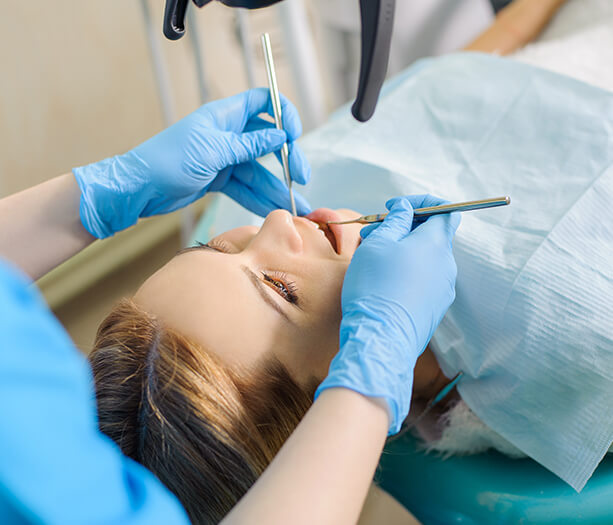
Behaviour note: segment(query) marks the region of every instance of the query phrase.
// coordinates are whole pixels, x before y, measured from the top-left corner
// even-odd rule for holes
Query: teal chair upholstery
[[[435,454],[427,454],[418,448],[415,438],[407,434],[389,442],[383,452],[375,482],[393,496],[425,525],[479,524],[538,524],[553,523],[557,525],[578,524],[613,525],[613,455],[606,456],[581,493],[577,493],[557,477],[530,459],[512,459],[496,452],[444,459]]]

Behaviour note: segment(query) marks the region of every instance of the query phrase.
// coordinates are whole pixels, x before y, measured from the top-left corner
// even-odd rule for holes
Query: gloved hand
[[[204,105],[186,117],[129,152],[72,170],[81,190],[80,214],[83,224],[90,233],[99,238],[107,237],[136,223],[138,218],[174,211],[200,198],[208,191],[221,191],[255,213],[264,215],[277,208],[289,209],[289,193],[284,183],[254,160],[259,157],[280,150],[284,142],[289,141],[291,175],[296,182],[304,184],[310,179],[310,168],[299,147],[291,143],[301,135],[301,123],[296,109],[285,97],[281,96],[284,131],[275,129],[273,124],[258,117],[261,113],[273,114],[268,90],[260,88]],[[309,204],[297,193],[295,199],[298,212],[302,215],[310,211]]]
[[[457,269],[452,252],[452,239],[461,220],[458,213],[431,217],[411,231],[413,224],[413,208],[443,204],[443,200],[427,195],[391,199],[386,205],[390,212],[383,223],[370,225],[362,229],[363,241],[356,251],[345,275],[342,293],[342,319],[340,331],[340,350],[331,363],[328,375],[316,391],[316,398],[323,389],[338,387],[349,388],[370,397],[382,397],[387,401],[390,415],[390,435],[398,431],[409,410],[415,364],[454,298]]]

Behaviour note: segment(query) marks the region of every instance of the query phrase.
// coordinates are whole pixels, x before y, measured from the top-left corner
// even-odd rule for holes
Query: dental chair
[[[444,459],[435,454],[429,454],[419,449],[416,439],[407,433],[399,438],[390,440],[383,453],[375,480],[378,485],[394,497],[420,521],[425,525],[437,525],[464,524],[468,525],[509,524],[535,524],[554,523],[558,525],[574,524],[609,525],[613,523],[613,455],[607,455],[580,494],[531,459],[512,459],[496,452]]]

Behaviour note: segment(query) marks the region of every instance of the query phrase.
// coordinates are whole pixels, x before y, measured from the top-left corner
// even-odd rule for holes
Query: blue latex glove
[[[170,212],[185,206],[200,198],[208,191],[221,191],[254,213],[264,216],[274,209],[282,208],[289,209],[289,195],[286,185],[257,162],[256,158],[280,150],[284,142],[289,141],[291,175],[296,182],[304,184],[310,179],[310,168],[299,147],[292,143],[301,135],[301,123],[296,109],[285,97],[281,96],[284,131],[275,129],[273,124],[258,117],[261,113],[273,114],[268,90],[260,88],[205,105],[162,132],[127,153],[72,170],[81,190],[80,214],[83,224],[90,233],[99,238],[105,238],[136,223],[138,218]],[[309,204],[297,193],[295,197],[298,213],[304,215],[310,211]]]
[[[386,205],[390,212],[384,222],[364,227],[361,233],[364,239],[356,251],[346,273],[342,293],[342,319],[340,331],[340,350],[331,363],[328,375],[316,392],[316,397],[327,388],[342,387],[351,389],[370,397],[383,397],[387,402],[390,415],[390,434],[397,433],[409,411],[414,369],[417,360],[455,297],[456,264],[452,252],[452,240],[460,221],[459,214],[433,216],[413,229],[413,208],[438,205],[446,202],[428,195],[391,199]]]

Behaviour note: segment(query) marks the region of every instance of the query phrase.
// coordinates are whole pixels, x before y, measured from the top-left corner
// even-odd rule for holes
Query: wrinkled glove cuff
[[[348,388],[368,397],[379,397],[385,399],[389,410],[390,420],[389,435],[397,434],[409,411],[413,384],[413,373],[419,353],[414,347],[413,336],[407,336],[406,331],[400,338],[391,326],[376,318],[371,318],[364,310],[358,313],[345,315],[341,327],[341,348],[331,363],[328,375],[315,392],[315,400],[325,389],[339,387]]]
[[[142,174],[144,170],[143,161],[135,154],[129,152],[124,155],[111,157],[89,165],[72,169],[81,192],[80,205],[80,215],[83,226],[94,236],[100,239],[107,238],[122,230],[134,225],[137,221],[148,201],[146,179]]]

